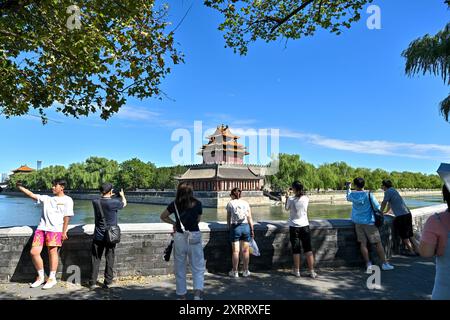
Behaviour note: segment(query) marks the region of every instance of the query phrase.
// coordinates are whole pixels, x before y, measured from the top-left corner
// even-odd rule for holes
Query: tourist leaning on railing
[[[428,218],[423,229],[419,247],[420,254],[424,257],[431,257],[436,256],[436,268],[435,281],[432,296],[432,300],[450,300],[450,192],[445,184],[443,187],[443,196],[444,200],[447,204],[447,210],[443,212],[435,214]]]
[[[243,271],[242,276],[246,277],[250,276],[249,265],[250,253],[249,246],[249,242],[254,236],[253,221],[249,203],[241,198],[241,190],[238,188],[233,188],[230,194],[231,200],[226,206],[227,214],[227,224],[230,236],[232,251],[232,269],[228,274],[235,279],[239,277],[238,269],[240,249],[242,251],[243,261]]]
[[[171,202],[160,217],[162,221],[173,225],[174,231],[174,264],[176,280],[176,293],[179,300],[185,300],[187,292],[186,278],[187,260],[188,256],[192,272],[194,292],[194,300],[203,300],[204,278],[205,267],[203,247],[202,246],[202,235],[199,228],[202,212],[202,204],[198,199],[194,198],[192,185],[182,181],[178,187],[175,201]],[[175,215],[175,222],[170,217],[171,213]]]
[[[412,223],[412,215],[410,209],[406,205],[403,199],[397,190],[393,186],[392,182],[389,180],[382,180],[382,188],[384,192],[384,198],[381,204],[381,212],[389,211],[389,207],[392,210],[395,216],[393,223],[393,226],[397,233],[400,237],[405,246],[409,250],[409,254],[414,256],[417,255],[415,251],[418,247],[418,245],[414,238],[413,228]]]
[[[360,249],[364,260],[366,264],[366,273],[371,274],[373,270],[372,263],[370,260],[367,245],[367,241],[376,246],[377,254],[382,262],[382,270],[391,270],[395,268],[388,263],[382,244],[379,230],[375,225],[374,214],[372,209],[371,200],[374,207],[379,208],[380,206],[378,202],[371,192],[370,195],[370,200],[368,192],[364,191],[365,181],[363,178],[359,177],[352,180],[356,187],[356,191],[351,192],[351,182],[346,182],[347,194],[347,201],[352,202],[352,208],[351,219],[355,225],[355,229],[357,237],[357,241],[360,242]]]
[[[304,192],[304,186],[299,181],[295,181],[292,185],[293,195],[286,194],[285,210],[289,210],[290,214],[288,221],[289,226],[290,240],[292,247],[294,265],[291,273],[297,277],[301,277],[300,270],[300,264],[301,260],[300,256],[302,248],[307,262],[309,271],[308,275],[312,278],[317,278],[317,274],[314,270],[314,259],[311,242],[311,235],[307,213],[309,199]]]

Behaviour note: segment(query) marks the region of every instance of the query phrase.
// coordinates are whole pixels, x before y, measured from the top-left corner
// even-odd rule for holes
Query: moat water
[[[41,206],[36,204],[32,199],[23,197],[14,197],[0,194],[0,227],[14,226],[37,225],[39,221],[41,212]],[[161,205],[141,204],[129,203],[124,209],[120,211],[119,223],[152,223],[161,222],[159,217],[166,207]],[[317,204],[313,203],[309,205],[308,214],[310,219],[346,218],[350,218],[351,204]],[[283,220],[287,220],[289,213],[279,206],[254,207],[252,211],[254,221]],[[75,200],[75,215],[71,220],[70,224],[90,224],[94,222],[93,210],[91,201],[85,200]],[[442,198],[438,196],[424,196],[420,197],[405,197],[405,201],[411,209],[435,205],[442,203]],[[202,221],[226,221],[226,209],[204,208]]]

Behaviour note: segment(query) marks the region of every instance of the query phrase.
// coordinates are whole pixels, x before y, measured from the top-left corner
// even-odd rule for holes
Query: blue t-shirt
[[[389,202],[391,208],[393,212],[396,217],[409,214],[410,212],[403,199],[397,190],[392,187],[385,191],[385,192],[383,201]]]
[[[369,199],[368,192],[364,191],[359,191],[351,192],[351,190],[347,190],[347,200],[352,202],[352,210],[351,219],[354,223],[359,224],[363,224],[374,225],[375,220],[374,219],[374,213],[371,205]],[[374,208],[379,209],[380,205],[371,192],[370,196]]]
[[[117,226],[117,219],[118,211],[124,207],[122,201],[118,198],[105,198],[101,197],[99,200],[102,207],[107,226]],[[103,241],[105,234],[105,225],[103,220],[99,209],[97,203],[98,199],[92,201],[94,209],[95,219],[94,241],[95,240]]]

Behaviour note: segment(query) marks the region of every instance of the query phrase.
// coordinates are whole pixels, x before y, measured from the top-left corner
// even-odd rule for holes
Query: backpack
[[[245,219],[247,216],[247,206],[244,204],[239,203],[233,208],[235,209],[233,214],[235,219],[237,222],[238,223],[242,223]]]

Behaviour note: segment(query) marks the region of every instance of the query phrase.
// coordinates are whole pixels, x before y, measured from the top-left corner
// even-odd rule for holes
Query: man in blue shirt
[[[379,204],[371,192],[370,195],[370,199],[368,193],[364,191],[365,181],[363,178],[359,177],[352,180],[356,187],[356,191],[351,192],[351,183],[346,183],[347,191],[347,201],[352,202],[352,214],[351,218],[355,225],[355,229],[357,237],[357,241],[360,242],[360,249],[363,257],[366,263],[366,273],[371,274],[373,269],[369,256],[367,245],[368,242],[376,246],[376,250],[379,257],[382,262],[382,270],[391,270],[395,268],[388,263],[381,241],[381,237],[378,229],[375,225],[374,215],[370,201],[375,208],[379,208]]]
[[[418,247],[418,245],[414,238],[413,228],[412,223],[412,215],[409,209],[406,205],[403,199],[397,190],[393,188],[393,183],[389,180],[382,180],[382,188],[385,192],[383,201],[381,205],[381,212],[389,211],[391,208],[395,216],[393,224],[395,230],[402,240],[407,249],[409,250],[410,254],[415,256],[418,255],[415,251]]]

